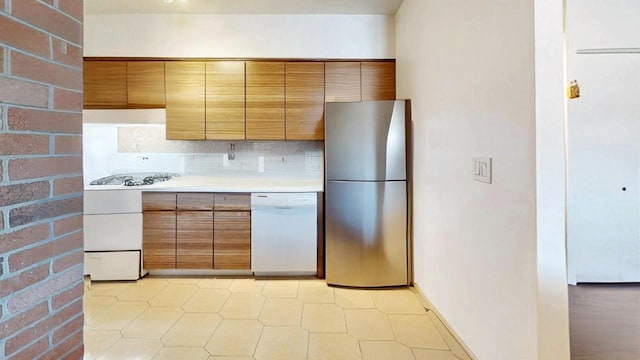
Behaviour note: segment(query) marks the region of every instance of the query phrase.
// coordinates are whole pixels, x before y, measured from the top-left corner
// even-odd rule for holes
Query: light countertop
[[[241,192],[245,193],[268,192],[322,192],[324,187],[323,179],[268,178],[251,178],[221,177],[198,175],[186,175],[174,178],[167,181],[150,185],[131,186],[117,185],[95,185],[85,186],[85,190],[93,191],[96,190],[115,190],[119,189],[126,190],[153,191],[180,192]]]

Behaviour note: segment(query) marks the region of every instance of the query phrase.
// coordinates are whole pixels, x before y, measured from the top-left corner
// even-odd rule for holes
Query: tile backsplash
[[[185,141],[165,139],[165,124],[85,123],[83,131],[84,163],[84,173],[85,185],[98,178],[119,173],[148,172],[162,171],[192,174],[231,177],[267,177],[272,178],[283,177],[292,178],[323,179],[323,141]]]

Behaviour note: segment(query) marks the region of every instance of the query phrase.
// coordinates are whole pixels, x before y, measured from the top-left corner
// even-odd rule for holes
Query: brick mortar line
[[[49,38],[49,57],[50,59],[54,59],[54,47],[53,42],[54,42],[52,37],[50,35]]]
[[[8,128],[8,110],[9,106],[1,102],[0,103],[0,128],[2,132],[4,132],[9,129]]]
[[[2,47],[4,63],[3,66],[3,74],[8,74],[9,72],[9,60],[8,58],[9,52],[4,43]]]
[[[0,12],[0,14],[8,18],[16,21],[22,24],[40,32],[47,35],[54,37],[59,40],[66,42],[75,46],[81,49],[83,48],[83,44],[79,44],[48,31],[26,21],[25,20],[15,16],[11,13],[5,12]],[[72,19],[81,26],[82,31],[83,29],[83,23],[76,20],[72,18],[64,12],[60,13]],[[83,34],[83,31],[80,33]],[[11,3],[6,3],[9,4]]]
[[[52,134],[50,134],[49,137],[49,154],[54,154],[56,153],[55,149],[56,145],[56,136]],[[42,136],[44,136],[43,134]],[[53,191],[52,192],[53,194]]]

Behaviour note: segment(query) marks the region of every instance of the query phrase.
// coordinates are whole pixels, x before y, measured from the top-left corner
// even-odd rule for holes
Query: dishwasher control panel
[[[251,198],[251,203],[252,207],[255,206],[282,207],[317,206],[317,193],[252,193]]]

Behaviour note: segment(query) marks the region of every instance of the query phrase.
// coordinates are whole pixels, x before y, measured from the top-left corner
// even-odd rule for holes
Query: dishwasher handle
[[[258,211],[281,210],[291,210],[298,209],[302,210],[311,209],[317,209],[317,205],[252,205],[251,208],[252,211]]]

